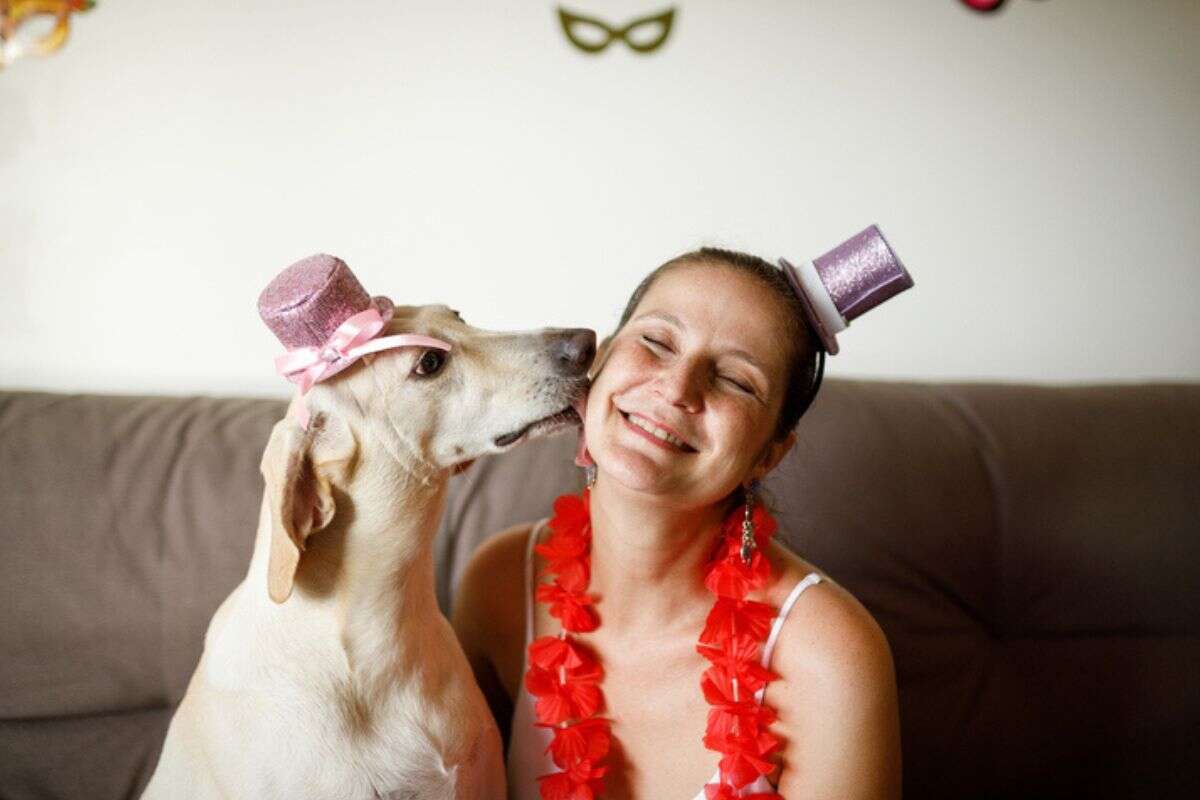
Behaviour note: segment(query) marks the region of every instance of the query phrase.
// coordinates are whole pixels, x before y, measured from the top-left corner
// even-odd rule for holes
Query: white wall
[[[882,225],[918,284],[850,327],[830,375],[1059,382],[1200,378],[1200,4],[1192,0],[1009,0],[999,14],[979,15],[955,0],[798,0],[794,2],[680,0],[676,30],[663,51],[645,58],[619,47],[589,58],[564,43],[550,2],[372,2],[104,0],[76,21],[68,47],[51,58],[18,62],[0,75],[0,386],[92,391],[287,394],[270,363],[279,346],[255,315],[256,294],[281,267],[316,250],[342,255],[371,290],[403,303],[450,301],[475,325],[494,328],[583,325],[607,331],[639,277],[667,257],[706,243],[798,259],[817,255],[873,221]],[[665,7],[655,0],[572,0],[567,6],[618,22]]]

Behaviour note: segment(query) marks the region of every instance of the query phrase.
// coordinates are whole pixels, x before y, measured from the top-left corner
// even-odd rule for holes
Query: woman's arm
[[[782,680],[772,683],[765,696],[781,715],[777,726],[785,737],[778,791],[784,798],[826,798],[840,800],[895,800],[901,796],[901,749],[897,691],[893,661],[886,637],[870,614],[851,595],[830,581],[807,590],[785,623],[773,663]]]

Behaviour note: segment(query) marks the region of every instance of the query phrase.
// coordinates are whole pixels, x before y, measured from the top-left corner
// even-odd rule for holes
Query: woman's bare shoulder
[[[770,556],[780,577],[774,583],[770,599],[777,607],[796,584],[810,573],[818,573],[820,582],[808,587],[797,601],[783,623],[773,661],[781,670],[793,666],[806,671],[835,672],[852,665],[862,667],[866,661],[891,668],[890,650],[882,630],[868,610],[847,590],[821,570],[784,547],[779,546]]]
[[[531,530],[537,523],[526,522],[518,524],[489,537],[477,547],[468,566],[468,570],[480,566],[492,569],[516,566],[523,570],[526,543]]]
[[[535,523],[522,523],[491,536],[477,547],[460,578],[454,597],[456,617],[461,605],[464,611],[474,611],[478,608],[490,609],[489,616],[495,616],[497,601],[519,601],[523,599],[525,553],[529,535]]]
[[[525,589],[525,556],[528,538],[535,523],[523,523],[491,536],[476,549],[459,580],[453,599],[452,624],[465,651],[478,673],[482,661],[488,663],[508,696],[512,696],[519,677],[523,655],[526,610]]]
[[[781,678],[768,689],[768,702],[777,709],[788,745],[782,759],[785,764],[806,764],[805,771],[783,770],[778,789],[782,795],[827,794],[848,797],[899,797],[900,759],[898,702],[894,662],[885,634],[869,611],[844,587],[792,553],[780,565],[784,593],[810,572],[816,571],[823,579],[803,592],[783,622],[771,661],[771,669]]]

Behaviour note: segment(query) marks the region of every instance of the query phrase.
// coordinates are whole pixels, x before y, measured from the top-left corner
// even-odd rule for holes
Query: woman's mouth
[[[696,452],[696,449],[667,429],[647,418],[618,409],[626,424],[630,430],[657,445],[670,450],[688,453]]]

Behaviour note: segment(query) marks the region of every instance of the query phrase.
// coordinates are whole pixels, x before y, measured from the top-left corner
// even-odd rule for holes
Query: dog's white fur
[[[417,349],[384,351],[314,387],[305,399],[312,418],[307,431],[296,422],[296,401],[273,430],[261,463],[266,486],[249,573],[217,611],[207,631],[203,655],[169,728],[162,756],[143,798],[397,798],[503,798],[505,779],[499,734],[451,628],[438,609],[434,593],[432,544],[451,471],[478,455],[501,450],[495,439],[566,408],[583,390],[584,379],[561,376],[540,334],[492,334],[468,327],[445,306],[399,307],[387,333],[418,332],[443,338],[454,347],[442,369],[428,378],[413,373],[424,351]]]

